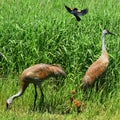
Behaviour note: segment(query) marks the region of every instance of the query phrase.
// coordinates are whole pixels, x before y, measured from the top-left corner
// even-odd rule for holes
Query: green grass
[[[0,119],[3,120],[15,119],[26,120],[41,120],[45,119],[56,120],[81,120],[120,120],[120,49],[120,12],[120,1],[116,0],[103,0],[99,1],[91,0],[92,1],[84,0],[78,1],[48,0],[1,0],[0,5]],[[60,64],[65,70],[68,76],[64,79],[60,79],[60,82],[64,80],[64,84],[60,83],[58,86],[53,78],[43,83],[43,89],[45,96],[45,102],[43,106],[39,106],[40,96],[37,100],[37,110],[33,111],[32,112],[34,96],[34,90],[33,85],[29,86],[23,96],[17,99],[12,103],[11,107],[7,112],[5,109],[5,103],[7,98],[16,93],[19,89],[20,80],[19,77],[22,71],[26,68],[37,63],[53,63]],[[101,31],[105,28],[116,34],[115,36],[106,36],[106,44],[107,48],[110,58],[110,63],[105,76],[99,80],[105,80],[101,90],[100,88],[98,92],[96,92],[93,87],[92,91],[87,91],[87,95],[83,95],[83,93],[79,86],[80,86],[82,78],[90,64],[96,60],[100,56],[101,52]],[[81,9],[85,8],[89,8],[89,13],[81,18],[82,20],[78,23],[75,18],[66,11],[64,7],[64,3],[71,7],[76,7]],[[81,107],[82,112],[78,115],[70,103],[70,92],[73,88],[77,90],[76,98],[81,101],[85,105]],[[71,113],[66,113],[69,111]]]

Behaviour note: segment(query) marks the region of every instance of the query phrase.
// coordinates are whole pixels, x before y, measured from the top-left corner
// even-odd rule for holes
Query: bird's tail
[[[66,77],[66,74],[64,70],[61,66],[54,64],[53,64],[51,68],[51,70],[54,76],[56,77],[61,76]]]

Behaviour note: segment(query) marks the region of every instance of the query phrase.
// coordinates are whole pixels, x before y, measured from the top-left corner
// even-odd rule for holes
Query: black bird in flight
[[[88,13],[88,9],[87,8],[82,10],[78,10],[77,8],[69,8],[69,7],[65,5],[65,7],[69,13],[73,14],[76,18],[77,21],[80,21],[82,19],[78,16],[83,16]]]

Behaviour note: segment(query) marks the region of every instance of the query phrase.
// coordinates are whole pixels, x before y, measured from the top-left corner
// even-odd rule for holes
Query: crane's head
[[[71,94],[76,94],[76,92],[77,91],[73,90],[72,89]]]
[[[12,102],[12,99],[10,97],[6,102],[6,108],[7,110]]]
[[[102,35],[107,35],[108,34],[115,35],[109,31],[105,29],[104,31],[103,29]]]

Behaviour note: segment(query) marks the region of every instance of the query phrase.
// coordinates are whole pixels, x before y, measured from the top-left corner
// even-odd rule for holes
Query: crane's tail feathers
[[[82,85],[82,90],[85,91],[86,91],[87,87],[88,89],[88,84],[87,83]]]
[[[61,76],[66,77],[66,74],[64,70],[61,66],[54,64],[52,67],[53,74],[56,76]]]
[[[87,91],[85,90],[89,87],[89,83],[85,82],[82,82],[81,86],[80,84],[80,89],[82,89],[83,91]]]

